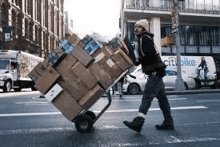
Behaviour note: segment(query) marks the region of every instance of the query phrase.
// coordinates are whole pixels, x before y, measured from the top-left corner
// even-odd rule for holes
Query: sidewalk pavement
[[[178,95],[191,94],[195,94],[210,93],[220,93],[220,89],[195,89],[197,90],[192,90],[178,91],[166,91],[166,94],[169,95]]]

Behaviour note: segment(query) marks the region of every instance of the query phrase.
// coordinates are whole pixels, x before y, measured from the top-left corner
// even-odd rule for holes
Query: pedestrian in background
[[[124,76],[117,82],[117,86],[119,93],[119,97],[122,98],[123,92],[123,86],[124,80]]]
[[[198,72],[198,78],[200,75],[200,70],[204,70],[204,78],[206,81],[207,77],[207,73],[209,72],[206,60],[205,61],[205,57],[201,57],[201,62],[198,67],[202,67],[201,68]]]
[[[143,93],[141,105],[139,106],[139,110],[137,115],[133,120],[132,122],[127,121],[123,121],[124,124],[131,129],[138,132],[141,132],[142,127],[145,121],[145,118],[148,111],[151,105],[151,102],[155,96],[158,100],[160,109],[161,109],[163,113],[164,119],[163,123],[160,125],[156,125],[155,127],[160,130],[163,129],[174,129],[174,125],[173,124],[174,122],[172,117],[169,103],[167,97],[165,93],[165,86],[162,79],[165,75],[165,71],[166,65],[163,63],[159,54],[156,50],[153,40],[154,35],[150,33],[146,32],[149,30],[149,25],[147,19],[143,19],[136,22],[134,31],[138,39],[138,51],[139,57],[138,62],[135,63],[137,66],[141,64],[142,66],[142,72],[149,76]]]

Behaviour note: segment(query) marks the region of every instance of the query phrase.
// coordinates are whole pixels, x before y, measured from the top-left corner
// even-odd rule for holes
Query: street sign
[[[173,34],[177,34],[179,30],[179,12],[177,8],[178,4],[178,2],[174,0],[170,0],[172,1],[171,4],[171,15],[172,25],[172,29],[171,33]]]
[[[3,27],[3,34],[4,40],[5,42],[9,42],[13,40],[13,33],[14,27],[12,26],[7,26]]]

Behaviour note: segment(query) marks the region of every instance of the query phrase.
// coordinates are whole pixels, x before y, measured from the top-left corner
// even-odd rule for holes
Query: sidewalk
[[[195,90],[191,90],[179,91],[166,91],[166,94],[169,95],[178,95],[191,94],[195,94],[210,93],[220,93],[220,89],[199,89]]]

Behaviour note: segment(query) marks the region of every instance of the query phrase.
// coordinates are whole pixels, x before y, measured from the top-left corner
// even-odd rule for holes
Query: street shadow
[[[66,139],[73,145],[75,146],[80,145],[86,145],[92,141],[97,134],[95,136],[95,132],[97,132],[97,130],[95,130],[94,126],[90,131],[86,133],[82,133],[76,130],[72,131]],[[77,144],[76,142],[77,139]]]

